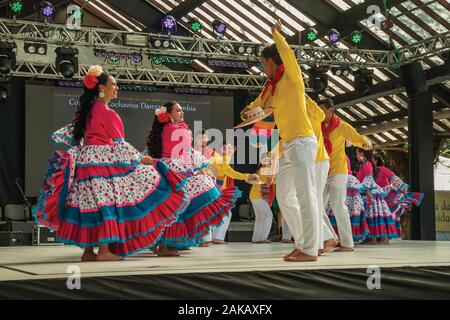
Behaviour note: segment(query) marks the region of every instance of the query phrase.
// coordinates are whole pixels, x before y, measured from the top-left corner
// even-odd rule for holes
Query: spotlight
[[[121,57],[121,55],[117,53],[113,52],[108,53],[110,62],[115,63],[119,62]]]
[[[152,41],[153,47],[158,48],[162,48],[167,49],[172,47],[173,49],[174,47],[174,45],[171,40],[167,39],[162,39],[158,38],[153,40]]]
[[[315,28],[311,27],[306,31],[306,38],[308,42],[312,42],[318,39],[319,35],[318,31]]]
[[[250,55],[254,53],[255,53],[255,47],[242,45],[238,45],[235,47],[235,51],[236,51],[240,54],[245,54]]]
[[[24,49],[25,53],[32,54],[46,55],[47,53],[47,45],[43,43],[24,43]]]
[[[328,87],[328,75],[326,74],[329,68],[325,67],[314,66],[310,69],[309,82],[308,80],[309,87],[315,92],[313,93],[319,94],[323,93]]]
[[[190,20],[188,24],[191,31],[195,33],[200,32],[202,28],[202,24],[198,19],[194,18]]]
[[[23,2],[19,0],[15,0],[17,1],[11,1],[10,5],[10,9],[13,15],[14,16],[18,15],[22,12],[23,8]]]
[[[162,30],[163,32],[172,33],[176,33],[177,31],[177,27],[176,20],[173,16],[167,15],[162,20]]]
[[[43,55],[45,55],[47,52],[47,45],[45,44],[40,44],[38,47],[37,52],[38,50],[38,54]]]
[[[162,65],[164,61],[165,60],[161,57],[154,57],[152,60],[155,65]]]
[[[56,67],[56,71],[64,76],[64,78],[73,78],[74,74],[78,73],[79,68],[78,63],[78,49],[74,48],[66,47],[58,47],[55,51],[57,56],[55,61]]]
[[[348,76],[351,72],[351,70],[347,67],[332,67],[331,72],[332,70],[333,75],[340,76]]]
[[[192,64],[193,60],[189,58],[174,57],[168,56],[153,56],[155,57],[150,57],[150,59],[153,63],[155,65],[160,65],[164,63],[179,64]]]
[[[81,29],[81,25],[83,21],[84,15],[83,9],[78,6],[79,5],[72,4],[67,7],[66,14],[66,26],[70,29]]]
[[[157,47],[158,48],[162,46],[162,41],[159,39],[157,39],[153,41],[154,48],[155,47]]]
[[[78,8],[74,10],[71,15],[72,15],[72,18],[81,20],[84,16],[84,13],[82,9],[80,8]]]
[[[54,17],[56,13],[56,10],[54,6],[48,1],[42,1],[40,4],[40,13],[44,18],[49,19]]]
[[[351,72],[352,71],[348,68],[343,68],[342,71],[342,75],[345,76],[349,76]]]
[[[327,37],[329,41],[333,44],[334,44],[338,43],[341,39],[340,33],[335,29],[331,29],[327,34]]]
[[[367,69],[363,68],[365,69],[360,69],[354,72],[354,86],[356,90],[360,93],[364,95],[368,93],[371,89],[373,85],[373,78],[372,76],[374,72],[373,70]]]
[[[212,24],[213,29],[218,35],[222,36],[225,34],[227,27],[226,23],[220,20],[214,20]]]
[[[7,42],[0,42],[0,74],[8,74],[12,71],[11,70],[15,68],[16,64],[16,54],[14,50],[16,48],[16,44],[15,43]]]
[[[351,34],[350,39],[351,43],[356,46],[360,44],[363,40],[363,36],[362,32],[358,31],[355,31]]]

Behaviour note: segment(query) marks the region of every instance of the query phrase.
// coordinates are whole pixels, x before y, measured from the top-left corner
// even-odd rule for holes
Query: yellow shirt
[[[313,129],[306,110],[305,87],[301,71],[294,53],[291,49],[286,41],[280,33],[276,31],[272,35],[279,53],[285,67],[285,71],[283,77],[277,82],[275,93],[272,97],[272,87],[270,87],[266,93],[265,97],[261,97],[262,93],[251,103],[246,108],[243,112],[256,107],[271,107],[274,111],[274,118],[281,138],[285,143],[298,137],[306,137],[314,135]],[[265,98],[268,101],[264,102]]]
[[[318,141],[318,150],[316,158],[316,162],[320,162],[325,160],[329,160],[330,158],[325,148],[321,126],[321,125],[325,118],[325,114],[322,109],[318,106],[316,102],[309,97],[307,97],[306,102],[307,111],[313,128],[314,133]]]
[[[236,171],[230,166],[229,162],[231,161],[231,157],[227,156],[223,157],[216,152],[215,151],[209,162],[210,166],[216,170],[217,178],[219,180],[223,180],[222,188],[226,188],[226,178],[229,177],[236,180],[247,180],[250,174],[244,174]]]
[[[252,185],[252,186],[249,197],[250,200],[255,200],[262,199],[261,185]],[[260,179],[266,183],[269,179],[272,179],[272,176],[266,175],[261,175],[259,169],[257,173],[258,173],[260,177]]]
[[[366,138],[358,133],[352,126],[345,122],[341,120],[340,125],[336,129],[332,131],[329,137],[332,145],[332,151],[330,155],[330,165],[329,176],[340,174],[347,174],[348,172],[347,164],[346,159],[345,148],[346,140],[353,144],[355,146],[362,148],[364,143],[366,142]]]

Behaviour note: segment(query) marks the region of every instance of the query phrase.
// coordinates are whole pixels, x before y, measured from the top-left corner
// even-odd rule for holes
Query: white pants
[[[202,238],[206,242],[210,242],[214,240],[224,240],[227,231],[231,220],[232,214],[230,210],[223,218],[223,224],[218,227],[215,228]]]
[[[353,248],[354,244],[352,234],[351,223],[349,214],[348,209],[345,203],[347,194],[347,184],[348,174],[338,174],[328,177],[324,197],[324,206],[326,207],[327,203],[329,203],[335,215],[341,244],[344,247]]]
[[[286,217],[282,216],[282,239],[285,240],[291,240],[292,238],[292,233],[290,231],[285,218]]]
[[[324,203],[324,193],[327,181],[330,164],[328,159],[323,161],[315,163],[316,182],[317,192],[317,196],[320,220],[318,225],[319,227],[319,233],[320,239],[319,244],[319,248],[323,250],[323,245],[324,241],[334,238],[338,238],[333,229],[330,222],[325,210]]]
[[[323,213],[323,219],[319,219],[319,233],[320,237],[319,248],[323,250],[323,242],[333,238],[338,240],[338,237],[333,228],[324,207],[324,192],[328,176],[329,166],[329,160],[324,160],[326,161],[319,162],[315,164],[316,168],[316,173],[317,195],[319,211]],[[292,236],[284,218],[283,217],[282,224],[283,235],[282,239],[290,240]]]
[[[256,242],[260,241],[267,240],[270,233],[271,228],[272,224],[273,216],[271,209],[267,201],[263,199],[258,199],[254,200],[251,200],[252,204],[255,214],[255,219],[254,230],[252,240],[252,242]]]
[[[315,136],[308,137],[300,137],[288,142],[283,145],[283,154],[279,166],[279,171],[277,177],[277,198],[280,208],[293,235],[295,242],[295,247],[307,255],[316,256],[319,248],[319,214],[317,198],[315,167],[315,160],[317,152],[317,140]]]

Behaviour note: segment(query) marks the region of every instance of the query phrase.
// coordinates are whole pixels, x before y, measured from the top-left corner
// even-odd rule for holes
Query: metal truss
[[[265,77],[252,75],[208,73],[177,71],[161,69],[154,70],[137,67],[126,67],[104,66],[104,70],[115,76],[119,83],[148,84],[158,86],[170,86],[181,87],[185,86],[206,88],[229,89],[239,89],[260,90],[264,85],[266,81]],[[11,72],[10,76],[24,77],[38,79],[38,78],[53,79],[60,79],[63,77],[57,72],[54,64],[47,64],[28,62],[17,63],[16,68]],[[79,74],[74,76],[74,79],[81,79],[88,71],[89,65],[79,65]]]
[[[407,64],[411,62],[438,55],[439,54],[450,49],[450,31],[443,33],[416,43],[406,46],[395,52],[392,56],[392,64],[396,65],[400,65]]]
[[[143,33],[84,27],[78,30],[72,29],[65,25],[29,21],[6,19],[1,18],[0,23],[0,38],[4,39],[30,41],[42,41],[49,44],[95,48],[100,48],[125,52],[138,51],[149,56],[158,55],[189,57],[197,59],[216,59],[255,62],[259,60],[258,54],[263,45],[250,42],[241,42],[222,39],[206,39],[195,36],[191,37]],[[300,64],[343,65],[349,65],[379,68],[395,67],[441,53],[450,49],[450,31],[422,41],[393,51],[346,49],[327,47],[299,46],[291,46]],[[157,40],[168,40],[170,44],[168,48],[155,47],[153,42]],[[238,46],[253,47],[253,52],[247,55],[238,52]]]
[[[263,45],[249,42],[240,42],[221,39],[207,39],[196,37],[184,37],[168,35],[140,33],[94,28],[83,28],[76,31],[64,25],[6,19],[0,19],[0,41],[41,42],[56,46],[71,46],[79,48],[87,53],[80,63],[80,73],[74,77],[80,79],[87,72],[89,51],[96,48],[119,52],[139,52],[150,57],[155,55],[228,60],[254,62],[259,61],[258,54]],[[437,54],[450,49],[450,31],[415,44],[400,49],[395,52],[391,51],[348,49],[305,46],[291,46],[300,64],[339,65],[381,68],[393,67]],[[228,74],[175,71],[162,68],[155,69],[146,65],[106,65],[105,69],[116,76],[118,82],[164,86],[181,86],[224,89],[242,89],[259,90],[264,86],[266,78],[255,74]],[[16,67],[12,70],[11,75],[32,78],[61,79],[61,75],[57,73],[54,63],[49,56],[42,57],[45,61],[33,61],[33,58],[18,55]],[[154,40],[169,41],[168,49],[163,49],[154,47]],[[253,52],[247,56],[238,52],[238,46],[251,47]]]

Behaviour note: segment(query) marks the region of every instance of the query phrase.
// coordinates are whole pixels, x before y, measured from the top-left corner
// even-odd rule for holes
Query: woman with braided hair
[[[161,237],[164,229],[172,224],[178,219],[178,215],[186,206],[185,193],[179,188],[183,178],[175,172],[170,170],[162,163],[142,155],[133,147],[125,141],[124,126],[118,114],[107,106],[109,102],[117,97],[118,87],[115,78],[104,72],[100,66],[91,66],[83,81],[84,91],[80,98],[80,105],[76,113],[73,123],[55,132],[52,136],[53,142],[66,144],[71,147],[68,151],[56,151],[50,160],[50,168],[47,173],[38,199],[38,203],[33,213],[38,223],[49,227],[57,231],[57,241],[78,246],[85,249],[81,261],[117,261],[128,255],[156,245]],[[98,254],[94,253],[94,247],[99,247]]]

